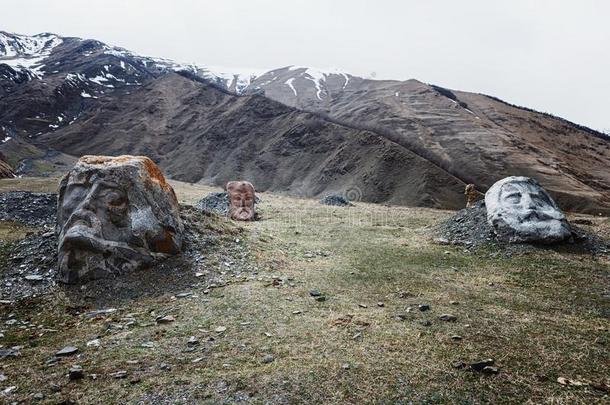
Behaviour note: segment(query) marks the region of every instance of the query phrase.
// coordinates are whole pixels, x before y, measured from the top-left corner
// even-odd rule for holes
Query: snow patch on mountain
[[[40,78],[44,76],[43,68],[44,66],[43,62],[50,54],[52,50],[63,42],[61,38],[53,34],[45,33],[32,36],[21,35],[5,33],[0,31],[0,63],[6,64],[10,66],[15,70],[29,73],[29,77],[36,77]]]
[[[31,36],[24,35],[12,34],[0,31],[0,57],[8,57],[40,56],[42,54],[48,55],[52,49],[59,45],[63,42],[61,38],[56,35],[48,33],[43,33]]]
[[[238,94],[242,94],[256,78],[262,76],[268,72],[265,70],[259,69],[237,68],[231,68],[220,66],[205,66],[205,67],[194,65],[192,66],[197,66],[198,73],[204,78],[222,85],[226,88],[234,91]]]
[[[127,57],[138,60],[146,67],[152,68],[153,66],[160,70],[181,72],[182,71],[192,73],[204,79],[217,84],[225,88],[233,90],[238,94],[242,94],[250,85],[254,79],[266,73],[266,70],[258,69],[240,69],[215,66],[203,66],[193,63],[181,63],[169,59],[157,57],[149,57],[136,55],[122,48],[112,47],[106,46],[105,53],[114,55],[120,57]],[[125,68],[124,62],[121,60],[121,67]]]
[[[294,80],[294,78],[290,78],[284,83],[287,84],[289,86],[294,93],[295,96],[297,96],[297,92],[293,84],[292,83]]]
[[[338,75],[343,77],[345,81],[342,87],[344,90],[348,85],[352,75],[338,68],[331,68],[323,69],[310,67],[292,65],[288,67],[289,71],[303,70],[298,74],[305,79],[313,82],[316,88],[316,95],[319,100],[322,100],[323,93],[326,93],[326,82],[328,78],[334,75]]]

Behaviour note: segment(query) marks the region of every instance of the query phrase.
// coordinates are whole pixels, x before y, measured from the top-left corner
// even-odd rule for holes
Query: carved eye
[[[518,204],[521,200],[521,193],[517,192],[514,192],[509,194],[505,197],[506,201],[512,204]]]
[[[122,209],[126,207],[127,203],[127,198],[119,193],[115,192],[110,192],[112,193],[107,194],[106,199],[109,208],[114,209]]]
[[[539,194],[532,194],[531,197],[534,202],[539,205],[544,205],[549,204],[549,202],[545,195]]]

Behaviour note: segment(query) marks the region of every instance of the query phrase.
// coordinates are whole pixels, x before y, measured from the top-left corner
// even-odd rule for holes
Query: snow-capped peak
[[[0,57],[28,57],[44,55],[48,55],[52,49],[62,43],[62,39],[55,34],[47,33],[43,33],[31,36],[24,35],[12,34],[0,31]]]
[[[234,91],[238,94],[242,94],[248,87],[255,78],[265,74],[268,70],[258,69],[247,69],[231,68],[216,66],[204,66],[193,63],[180,63],[166,58],[138,56],[122,48],[106,46],[105,53],[117,56],[127,56],[138,60],[148,67],[154,66],[159,69],[179,72],[183,71],[192,73],[209,81],[217,84],[223,87]]]
[[[41,63],[51,52],[56,47],[64,41],[56,35],[48,33],[43,33],[31,36],[5,33],[0,31],[0,63],[6,64],[18,71],[26,71],[33,77],[42,77],[43,73],[42,68],[45,66]]]
[[[352,75],[338,68],[331,68],[323,69],[310,67],[291,65],[287,69],[293,71],[302,70],[299,75],[304,78],[313,82],[316,88],[316,95],[319,100],[322,100],[322,96],[325,90],[322,88],[325,87],[324,83],[329,76],[334,75],[339,75],[343,77],[345,81],[343,85],[343,89],[346,89]],[[296,92],[292,86],[290,86],[295,93],[296,97]]]

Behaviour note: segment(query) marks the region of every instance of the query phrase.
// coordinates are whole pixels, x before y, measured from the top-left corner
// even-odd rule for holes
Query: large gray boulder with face
[[[98,278],[113,277],[125,272],[150,265],[158,259],[179,253],[182,243],[183,226],[179,214],[179,206],[175,193],[158,168],[149,158],[142,156],[83,156],[74,167],[60,182],[59,190],[57,220],[59,274],[63,282],[72,283]]]
[[[533,179],[527,177],[511,176],[498,181],[485,193],[485,203],[487,210],[487,220],[493,228],[499,240],[514,243],[538,243],[549,244],[565,240],[571,237],[571,228],[565,216],[548,193]]]

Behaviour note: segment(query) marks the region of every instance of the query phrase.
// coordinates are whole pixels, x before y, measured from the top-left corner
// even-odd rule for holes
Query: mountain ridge
[[[237,174],[259,180],[262,188],[311,196],[359,187],[364,201],[455,208],[462,206],[464,183],[475,183],[482,192],[502,175],[522,174],[537,178],[566,209],[587,212],[610,211],[610,176],[602,170],[610,163],[609,140],[601,133],[560,118],[509,104],[494,97],[448,89],[412,79],[404,81],[366,79],[338,70],[327,72],[301,66],[287,66],[246,78],[215,73],[204,67],[137,55],[123,48],[109,46],[99,41],[46,34],[21,46],[9,43],[5,33],[0,32],[0,148],[20,174],[61,170],[81,153],[144,153],[156,158],[169,175],[182,180],[220,183]],[[193,150],[184,150],[185,164],[173,151],[188,143],[197,144],[201,154],[208,156],[209,163],[198,162]],[[374,138],[376,163],[357,149],[363,142],[369,145]],[[292,156],[302,152],[322,167],[296,163]],[[253,146],[251,151],[227,140],[227,135]],[[278,169],[269,180],[263,175],[276,165]],[[310,137],[326,146],[323,150],[304,138]],[[345,162],[341,164],[334,160],[339,154]],[[342,155],[341,150],[350,151],[353,157]],[[229,148],[239,151],[242,161]],[[289,137],[297,135],[299,143]]]

